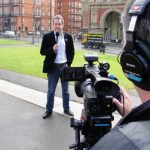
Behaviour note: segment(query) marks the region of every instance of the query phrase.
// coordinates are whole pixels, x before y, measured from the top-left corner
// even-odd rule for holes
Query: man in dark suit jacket
[[[70,66],[71,66],[74,56],[74,47],[73,40],[71,35],[65,32],[63,32],[63,29],[64,21],[61,15],[57,15],[53,17],[53,25],[54,31],[51,31],[51,32],[44,35],[41,47],[40,53],[45,56],[45,58],[43,68],[43,72],[48,74],[48,89],[47,98],[46,111],[43,115],[43,119],[48,118],[52,113],[53,112],[54,98],[55,91],[59,78],[61,79],[62,90],[63,104],[64,113],[70,116],[73,116],[73,114],[70,109],[69,104],[69,97],[68,86],[68,82],[63,80],[62,76],[62,72],[63,68]]]

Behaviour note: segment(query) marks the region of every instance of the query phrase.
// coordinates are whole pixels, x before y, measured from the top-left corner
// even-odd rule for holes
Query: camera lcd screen
[[[63,72],[63,76],[64,80],[71,81],[83,81],[85,78],[85,68],[83,67],[67,67],[69,68],[64,68]]]

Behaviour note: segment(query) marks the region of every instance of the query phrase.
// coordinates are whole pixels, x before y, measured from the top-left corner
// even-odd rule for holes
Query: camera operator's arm
[[[113,103],[116,105],[117,109],[121,116],[123,116],[127,114],[132,110],[133,106],[132,102],[130,98],[125,89],[121,87],[120,89],[120,93],[122,93],[123,97],[122,99],[121,97],[121,102],[115,98],[113,98]]]

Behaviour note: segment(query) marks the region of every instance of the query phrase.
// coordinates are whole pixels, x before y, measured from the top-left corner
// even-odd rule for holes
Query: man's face
[[[57,32],[62,32],[63,27],[63,23],[61,19],[54,19],[53,24],[54,30]]]

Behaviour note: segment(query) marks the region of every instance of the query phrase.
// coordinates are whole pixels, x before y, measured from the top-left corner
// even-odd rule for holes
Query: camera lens
[[[109,92],[111,88],[110,85],[111,84],[104,85],[102,84],[99,88],[100,91],[103,92]]]
[[[95,87],[96,94],[97,93],[100,95],[106,95],[104,96],[112,95],[112,96],[117,93],[118,93],[119,89],[119,87],[114,83],[108,80],[100,80],[102,81],[98,81],[96,82],[94,87]]]

